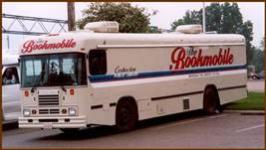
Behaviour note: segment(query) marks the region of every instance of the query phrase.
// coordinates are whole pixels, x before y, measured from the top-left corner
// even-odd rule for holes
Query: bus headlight
[[[26,117],[30,116],[31,113],[29,109],[24,109],[23,111],[23,115]]]
[[[77,110],[74,108],[73,107],[69,108],[69,112],[68,110],[70,116],[74,116],[77,115]]]

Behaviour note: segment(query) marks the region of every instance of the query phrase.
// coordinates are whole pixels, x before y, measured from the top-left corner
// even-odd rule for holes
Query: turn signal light
[[[36,114],[37,112],[34,108],[32,111],[32,114]]]
[[[62,109],[62,114],[66,114],[67,112],[67,110],[66,109]]]
[[[74,95],[74,89],[70,89],[70,95]]]
[[[29,91],[24,91],[25,98],[26,97],[30,96],[29,95]]]

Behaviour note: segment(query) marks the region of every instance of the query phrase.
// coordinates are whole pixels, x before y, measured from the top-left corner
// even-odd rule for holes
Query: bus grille
[[[58,106],[59,104],[59,95],[39,95],[39,106]]]
[[[40,109],[39,112],[39,114],[59,114],[59,109]]]

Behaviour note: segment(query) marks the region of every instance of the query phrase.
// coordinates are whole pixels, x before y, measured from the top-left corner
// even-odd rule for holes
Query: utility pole
[[[74,2],[67,2],[67,9],[68,13],[67,11],[68,15],[68,27],[69,31],[75,31],[76,30],[75,25],[75,7]]]
[[[207,32],[206,31],[206,27],[205,16],[205,2],[203,2],[203,6],[202,17],[203,15],[202,19],[203,25],[202,24],[203,28],[203,33]]]

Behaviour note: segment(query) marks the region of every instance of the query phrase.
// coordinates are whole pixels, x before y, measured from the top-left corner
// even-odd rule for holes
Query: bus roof
[[[23,42],[19,51],[21,55],[39,54],[46,53],[55,53],[76,51],[77,52],[87,52],[88,48],[93,49],[99,48],[99,45],[111,46],[118,45],[152,45],[165,45],[182,44],[187,45],[204,44],[206,45],[211,44],[224,45],[222,44],[233,45],[241,45],[245,44],[245,40],[244,36],[237,34],[178,34],[174,33],[156,34],[150,34],[116,33],[97,33],[85,31],[75,31],[73,32],[61,33],[57,35],[49,35],[34,37],[27,39]]]

